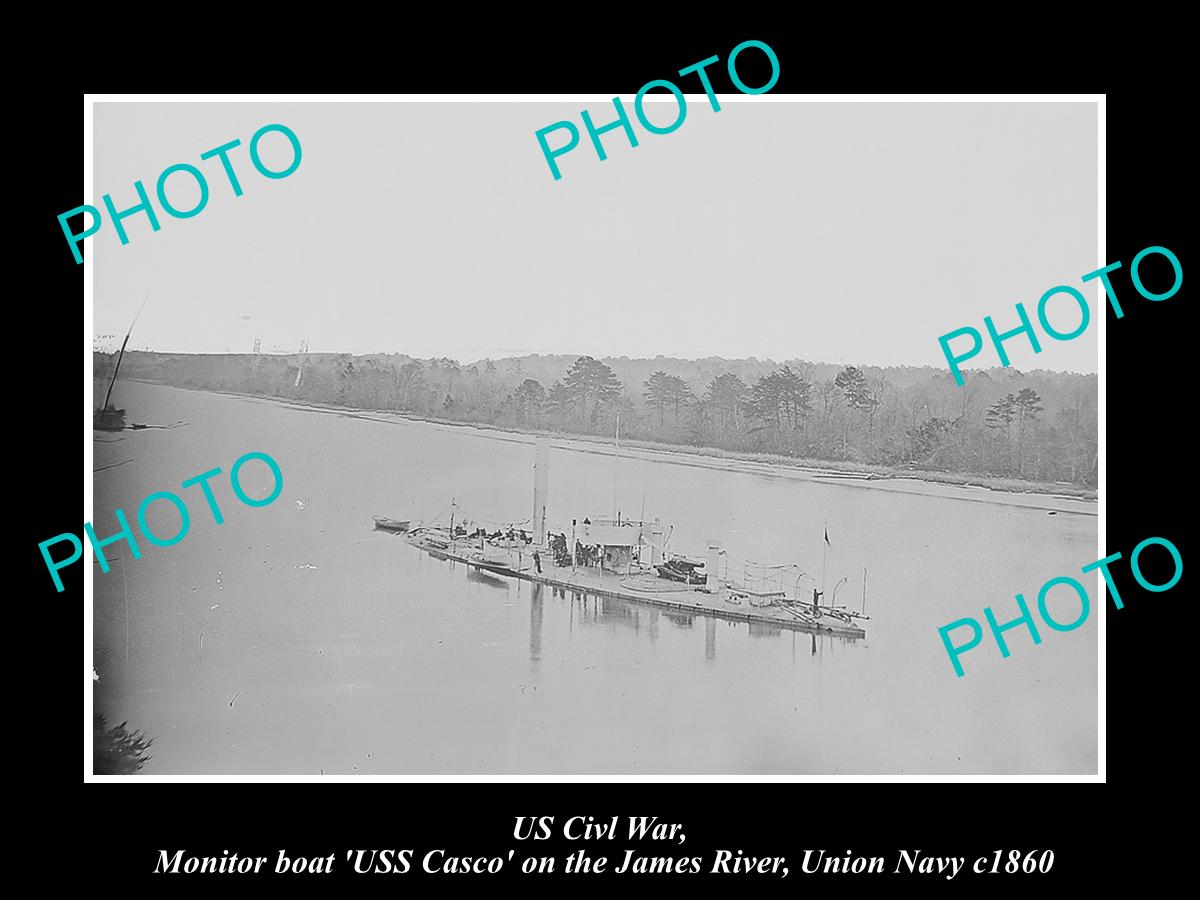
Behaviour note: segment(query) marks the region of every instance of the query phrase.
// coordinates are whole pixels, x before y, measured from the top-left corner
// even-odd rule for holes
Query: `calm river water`
[[[1095,582],[1087,580],[1094,612],[1082,628],[1032,644],[1026,632],[1009,631],[1012,656],[1003,660],[991,639],[963,657],[967,675],[956,679],[936,628],[992,605],[1001,621],[1014,615],[1016,591],[1034,602],[1040,584],[1098,558],[1094,503],[999,497],[982,490],[830,484],[759,466],[726,472],[660,453],[616,459],[603,448],[557,440],[551,452],[549,521],[556,528],[573,516],[646,515],[673,524],[672,549],[702,554],[709,538],[722,540],[731,558],[797,564],[820,579],[824,520],[829,520],[828,586],[847,576],[836,599],[859,606],[866,566],[867,639],[849,642],[560,593],[468,572],[372,529],[372,515],[433,518],[455,501],[463,516],[498,520],[526,519],[532,513],[532,438],[462,428],[300,409],[258,400],[127,382],[117,398],[136,422],[188,425],[96,437],[95,490],[94,524],[101,538],[115,530],[114,507],[130,515],[152,490],[174,490],[185,496],[192,514],[191,533],[173,548],[142,544],[143,558],[117,560],[107,575],[94,562],[96,709],[155,738],[145,774],[777,773],[782,774],[967,773],[1092,773],[1096,772],[1097,639]],[[280,499],[261,509],[238,504],[227,481],[232,462],[255,449],[278,460],[286,482]],[[181,492],[180,481],[218,466],[225,472],[212,483],[226,522],[215,525],[196,487]],[[242,473],[247,491],[263,497],[271,482],[265,467],[253,462]],[[166,536],[177,531],[177,514],[160,502],[150,512],[150,526]],[[1065,602],[1059,620],[1075,618]]]

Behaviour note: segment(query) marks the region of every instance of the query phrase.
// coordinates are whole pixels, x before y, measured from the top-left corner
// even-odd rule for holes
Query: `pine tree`
[[[643,395],[648,406],[658,413],[659,427],[663,428],[665,411],[670,402],[669,376],[664,371],[660,370],[653,373],[644,384],[645,390]]]
[[[513,393],[511,398],[523,423],[532,420],[542,408],[546,401],[546,391],[539,382],[534,379],[525,379]]]
[[[726,373],[711,380],[706,390],[703,404],[716,413],[717,427],[720,432],[738,431],[741,425],[741,416],[749,395],[747,386],[737,374]]]
[[[1017,419],[1018,432],[1017,443],[1018,459],[1017,464],[1019,477],[1024,477],[1024,452],[1027,432],[1031,430],[1038,417],[1043,410],[1041,398],[1036,391],[1030,388],[1022,388],[1014,398],[1010,395]]]
[[[622,385],[613,372],[607,365],[589,356],[581,356],[573,363],[565,376],[563,385],[567,395],[579,410],[581,422],[595,426],[602,408],[615,402],[621,395]]]
[[[883,400],[878,392],[873,389],[863,371],[851,365],[838,374],[835,379],[835,385],[843,389],[848,406],[855,411],[865,414],[868,424],[868,440],[873,433],[874,417]]]
[[[681,408],[695,399],[690,387],[684,379],[659,370],[653,373],[645,383],[644,395],[648,406],[658,412],[660,429],[664,424],[665,410],[672,407],[677,424],[679,419]]]

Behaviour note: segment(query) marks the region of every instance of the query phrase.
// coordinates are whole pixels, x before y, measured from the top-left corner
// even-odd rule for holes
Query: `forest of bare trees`
[[[192,355],[129,353],[121,377],[147,378],[185,387],[233,391],[363,409],[393,410],[440,419],[573,434],[614,436],[619,415],[621,437],[737,452],[765,453],[815,461],[860,463],[910,470],[987,474],[1023,480],[1094,487],[1097,479],[1097,378],[1093,375],[1000,369],[971,373],[963,387],[956,387],[949,372],[927,368],[883,368],[750,360],[596,359],[591,357],[535,356],[483,361],[465,366],[452,359],[420,360],[398,355],[299,354],[293,355]],[[111,354],[97,354],[98,376],[111,362]]]

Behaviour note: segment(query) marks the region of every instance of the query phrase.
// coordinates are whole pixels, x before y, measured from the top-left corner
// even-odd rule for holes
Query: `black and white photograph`
[[[90,528],[77,563],[90,587],[92,774],[180,778],[469,777],[1096,778],[1101,766],[1102,581],[1081,568],[1106,555],[1099,522],[1101,282],[1081,278],[1102,266],[1101,128],[1096,100],[1065,98],[870,98],[721,93],[719,107],[689,82],[682,124],[662,133],[683,107],[669,92],[612,97],[100,97],[91,105],[89,213],[70,220],[83,255],[91,317]],[[1092,324],[1067,341],[1048,336],[1038,299],[1061,284],[1086,296]],[[1057,297],[1046,312],[1060,334],[1076,328],[1081,310]],[[1088,598],[1041,588],[1067,575],[1086,586]],[[64,561],[67,541],[43,551]]]

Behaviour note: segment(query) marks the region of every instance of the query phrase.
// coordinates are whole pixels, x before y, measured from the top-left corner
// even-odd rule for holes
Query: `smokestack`
[[[720,543],[715,541],[709,541],[706,565],[706,585],[708,589],[714,591],[720,588],[718,576],[721,547]]]
[[[651,565],[656,566],[665,561],[664,554],[664,530],[657,516],[653,523],[649,526],[649,530],[651,550]]]
[[[539,436],[535,438],[534,483],[534,503],[533,520],[534,542],[536,546],[544,546],[546,539],[545,514],[548,492],[549,460],[549,443],[547,438]]]

